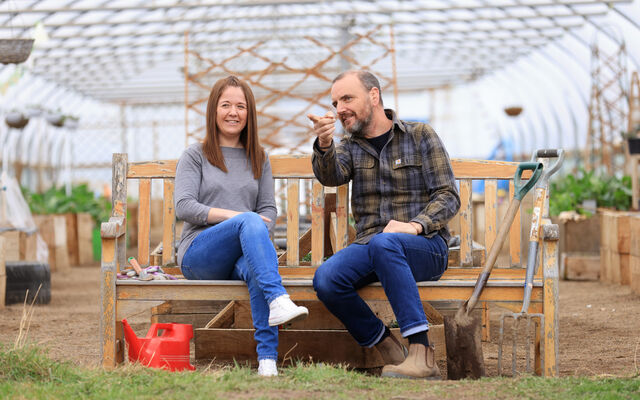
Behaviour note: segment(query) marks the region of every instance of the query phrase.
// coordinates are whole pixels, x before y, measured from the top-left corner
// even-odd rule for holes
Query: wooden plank
[[[174,247],[175,233],[175,219],[174,196],[174,183],[173,179],[167,179],[162,180],[164,181],[163,214],[163,240],[162,265],[172,264],[175,263],[175,251]]]
[[[631,281],[630,258],[630,254],[622,254],[618,253],[618,257],[620,276],[620,285],[630,285]]]
[[[127,182],[126,178],[127,174],[128,156],[126,153],[114,153],[112,157],[112,208],[111,217],[119,217],[124,218],[124,224],[122,225],[125,230],[125,234],[116,238],[116,243],[115,247],[116,255],[116,272],[126,268],[127,264],[126,257],[126,226],[127,204]],[[102,230],[101,226],[101,235],[103,235]]]
[[[636,255],[631,255],[630,260],[630,286],[633,292],[640,295],[640,256]]]
[[[78,255],[78,260],[80,265],[86,265],[94,262],[93,253],[93,231],[95,223],[90,213],[79,213],[77,216],[77,228],[78,246],[79,250]]]
[[[452,158],[451,163],[454,174],[458,179],[512,179],[518,166],[517,162]],[[270,161],[274,178],[287,178],[291,177],[306,178],[314,178],[311,163],[311,155],[271,155]],[[127,173],[128,178],[174,178],[177,160],[163,160],[157,161],[130,163]],[[531,176],[530,171],[525,171],[522,178],[527,179]]]
[[[5,308],[6,290],[6,261],[5,245],[6,241],[4,237],[0,234],[0,309]]]
[[[76,267],[79,263],[78,245],[77,234],[77,218],[76,214],[72,213],[61,214],[65,218],[66,226],[66,245],[69,264]]]
[[[444,273],[438,282],[450,280],[471,280],[475,281],[483,268],[479,267],[449,267]],[[294,279],[312,279],[316,269],[315,267],[303,266],[283,266],[278,269],[280,274],[285,280]],[[523,268],[498,268],[494,267],[490,276],[489,281],[496,280],[524,280],[526,270]],[[164,268],[165,272],[168,269]]]
[[[150,255],[150,218],[151,196],[151,179],[145,179],[140,179],[139,186],[139,196],[137,230],[138,236],[137,240],[138,246],[138,259],[139,264],[144,266],[149,265]]]
[[[175,178],[175,172],[177,164],[177,160],[163,160],[159,161],[137,162],[128,164],[128,168],[126,178]]]
[[[460,266],[473,266],[473,261],[472,251],[473,247],[473,240],[472,236],[473,228],[472,199],[472,181],[469,179],[460,180],[460,197],[461,203],[460,212]]]
[[[32,234],[28,234],[24,232],[19,232],[19,259],[26,261],[37,261],[37,234],[33,233]]]
[[[383,360],[376,349],[360,347],[346,330],[304,330],[284,329],[279,331],[279,344],[278,348],[279,360],[287,363],[297,360],[312,360],[316,362],[339,364],[346,364],[355,368],[371,368],[383,366]],[[253,329],[198,329],[194,331],[195,357],[198,360],[214,359],[220,362],[248,362],[255,365],[257,361]],[[442,361],[446,358],[443,329],[442,325],[431,326],[429,333],[429,341],[435,344],[437,361]],[[398,329],[392,329],[392,334],[406,345],[406,340],[401,337]]]
[[[629,221],[630,241],[629,247],[630,247],[630,255],[640,256],[640,215],[636,214],[631,217]]]
[[[495,240],[497,233],[497,180],[493,179],[488,179],[484,181],[485,186],[484,203],[485,225],[484,231],[485,247],[487,250],[491,248]]]
[[[234,310],[236,302],[231,300],[227,305],[206,324],[204,328],[206,329],[213,328],[227,328],[232,326],[234,322]]]
[[[511,265],[521,265],[521,206],[517,212],[514,219],[509,232],[509,250]],[[512,179],[509,182],[509,199],[513,199],[515,192],[515,187]]]
[[[299,260],[299,244],[298,240],[299,236],[299,178],[291,178],[287,180],[287,264],[292,265],[297,264]]]
[[[349,236],[347,227],[348,223],[348,185],[342,185],[337,188],[336,201],[336,216],[337,220],[336,231],[336,247],[334,247],[334,253],[346,247],[349,240]]]
[[[615,247],[618,253],[623,254],[630,254],[630,216],[633,214],[626,212],[616,212],[613,217],[615,221],[616,246]]]
[[[317,267],[323,262],[325,244],[324,243],[324,231],[325,227],[324,220],[324,193],[322,184],[318,181],[314,179],[312,189],[311,212],[311,234],[312,238],[311,245],[311,262],[312,266]]]
[[[557,250],[558,240],[543,240],[543,249],[544,299],[544,366],[543,373],[545,377],[555,377],[559,376],[558,360],[559,350],[559,319],[558,315],[559,279],[559,274],[557,262]]]
[[[249,300],[248,289],[243,281],[156,281],[144,282],[118,281],[116,288],[116,295],[118,300],[172,300],[178,298],[185,300]],[[475,285],[475,280],[449,280],[434,282],[418,282],[418,291],[423,301],[465,300],[470,296]],[[522,302],[522,281],[510,280],[506,281],[490,280],[478,300],[483,301]],[[302,281],[283,281],[284,286],[294,301],[303,300],[318,300],[309,279]],[[379,284],[366,286],[358,291],[359,295],[366,300],[387,300],[383,289]],[[531,302],[538,302],[542,300],[541,285],[540,281],[534,281]]]
[[[67,244],[67,226],[66,217],[63,215],[52,215],[52,220],[54,245],[55,271],[65,273],[70,271],[71,265],[69,258]]]
[[[567,280],[588,281],[598,281],[600,276],[600,253],[564,253],[562,256],[563,278]]]
[[[0,237],[3,237],[5,241],[5,251],[4,256],[6,261],[20,261],[20,232],[16,230],[17,231],[7,231],[0,233]]]
[[[272,169],[273,178],[315,178],[312,168],[310,155],[272,155],[270,158],[270,162]]]

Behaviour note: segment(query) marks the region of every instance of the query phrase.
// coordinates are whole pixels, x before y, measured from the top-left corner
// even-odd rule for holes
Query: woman
[[[276,366],[278,339],[277,326],[306,317],[309,311],[304,307],[297,306],[290,300],[282,284],[278,269],[277,255],[268,234],[275,224],[276,211],[271,166],[258,138],[256,108],[253,93],[247,84],[236,77],[230,76],[217,81],[210,93],[206,115],[206,136],[204,142],[191,145],[184,151],[177,165],[175,184],[175,207],[177,217],[185,222],[178,250],[178,262],[186,279],[211,280],[244,280],[248,286],[259,364],[258,373],[263,376],[277,376]]]

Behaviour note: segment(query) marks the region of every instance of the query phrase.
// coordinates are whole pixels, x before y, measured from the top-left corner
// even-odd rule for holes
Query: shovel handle
[[[495,240],[489,252],[485,266],[478,277],[472,294],[466,304],[466,313],[470,312],[475,306],[484,288],[499,254],[506,239],[513,221],[518,211],[522,199],[526,194],[535,184],[539,178],[542,172],[542,163],[534,162],[525,162],[519,164],[514,177],[515,194],[509,205],[507,212],[501,224]],[[526,170],[534,171],[532,177],[522,186],[521,181],[522,173]]]
[[[523,162],[518,165],[514,178],[514,183],[515,189],[514,198],[521,201],[529,190],[534,186],[540,177],[542,173],[543,168],[543,164],[539,162]],[[522,173],[527,170],[532,171],[532,175],[530,179],[528,179],[526,183],[522,184]]]

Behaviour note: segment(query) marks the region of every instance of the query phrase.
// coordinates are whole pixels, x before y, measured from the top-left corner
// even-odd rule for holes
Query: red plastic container
[[[128,353],[130,362],[139,362],[144,366],[167,369],[171,371],[191,370],[195,370],[194,366],[190,364],[190,340],[193,336],[193,330],[192,325],[188,324],[162,323],[155,323],[151,325],[150,329],[145,338],[138,338],[126,320],[122,320],[125,338],[128,344]],[[163,330],[162,334],[158,337],[158,330]]]

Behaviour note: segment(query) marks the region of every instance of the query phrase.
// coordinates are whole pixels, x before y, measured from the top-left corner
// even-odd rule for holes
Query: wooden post
[[[112,216],[109,222],[103,223],[101,228],[102,246],[101,277],[101,350],[102,364],[104,368],[112,368],[123,359],[124,348],[122,331],[122,327],[116,324],[116,275],[125,261],[126,211],[126,191],[127,155],[115,153],[113,157],[112,182]]]
[[[472,198],[472,181],[469,179],[462,179],[460,182],[460,198],[461,202],[460,213],[460,262],[461,266],[473,266],[473,261],[472,253],[473,243],[472,233],[473,227]]]
[[[558,361],[559,335],[558,302],[558,291],[559,279],[558,260],[557,255],[558,251],[557,247],[559,238],[559,229],[557,224],[545,224],[543,227],[543,249],[544,299],[544,368],[543,372],[545,377],[555,377],[559,376]]]

